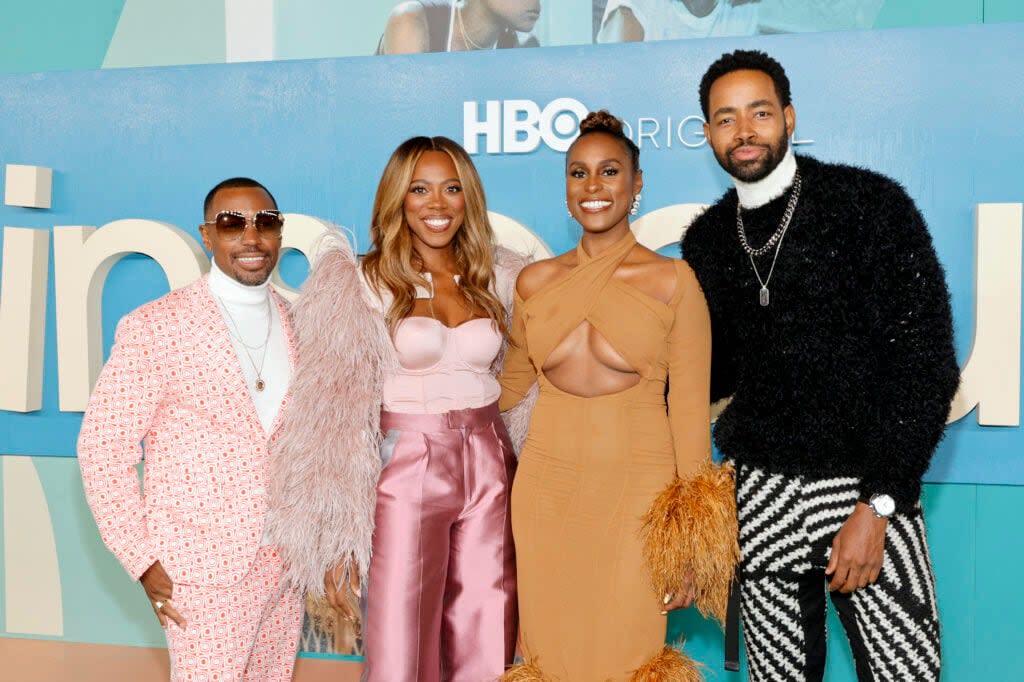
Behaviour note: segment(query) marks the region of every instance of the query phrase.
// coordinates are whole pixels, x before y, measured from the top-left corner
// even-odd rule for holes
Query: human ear
[[[204,246],[208,251],[212,253],[213,249],[211,237],[208,229],[206,225],[199,225],[199,229],[202,240]]]

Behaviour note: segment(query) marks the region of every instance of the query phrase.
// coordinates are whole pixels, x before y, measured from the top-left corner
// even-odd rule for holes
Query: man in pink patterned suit
[[[277,682],[291,680],[302,613],[302,595],[284,586],[282,564],[275,547],[265,537],[271,450],[288,396],[294,353],[285,304],[267,282],[279,258],[283,219],[271,194],[253,179],[234,178],[218,184],[206,197],[201,235],[213,258],[210,275],[133,311],[120,321],[111,355],[93,391],[80,432],[78,450],[85,490],[102,538],[133,579],[139,579],[166,634],[173,681],[236,680]],[[144,491],[141,495],[136,469],[145,447]]]

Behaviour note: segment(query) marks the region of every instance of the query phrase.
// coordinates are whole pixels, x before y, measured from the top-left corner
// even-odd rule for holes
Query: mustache
[[[728,153],[731,154],[740,149],[747,148],[755,148],[766,149],[770,150],[770,145],[766,144],[742,143],[734,146],[728,150]]]

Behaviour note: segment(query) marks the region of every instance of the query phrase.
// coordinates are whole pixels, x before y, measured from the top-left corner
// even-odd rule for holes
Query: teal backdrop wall
[[[0,432],[0,488],[4,497],[0,512],[0,631],[3,636],[64,639],[68,641],[159,646],[163,637],[136,585],[129,582],[112,556],[99,544],[83,495],[74,458],[8,454],[9,433]],[[941,483],[926,485],[924,497],[943,619],[946,660],[945,679],[959,682],[1024,680],[1024,629],[1018,618],[1024,610],[1024,594],[1014,588],[1016,567],[1024,565],[1024,543],[1016,526],[1024,511],[1024,486]],[[202,0],[91,0],[87,4],[70,0],[3,1],[0,10],[0,72],[19,73],[230,62],[224,2]],[[372,50],[391,2],[338,3],[327,0],[280,0],[273,7],[273,59],[311,58],[366,54]],[[62,610],[52,615],[61,625],[49,634],[8,620],[11,585],[25,576],[8,576],[9,551],[22,546],[11,539],[11,529],[38,522],[33,513],[46,511],[46,528],[41,525],[29,550],[44,554],[52,544],[59,575]],[[1024,4],[1014,0],[886,0],[872,28],[943,26],[1024,21]],[[704,655],[714,678],[731,680],[714,660],[721,636],[686,614],[673,616],[670,623],[673,633],[695,633],[691,645]],[[843,682],[854,679],[848,652],[833,618],[828,679]],[[582,33],[577,27],[559,27],[553,18],[537,28],[548,44],[566,44]],[[0,164],[34,162],[0,146]],[[26,488],[25,464],[36,473],[39,495]],[[15,497],[35,504],[30,510],[13,504]],[[16,224],[29,225],[34,219],[18,213]],[[1024,181],[1015,197],[1005,200],[1024,201]],[[54,224],[49,217],[40,217],[39,227]],[[729,50],[729,42],[717,41],[714,46]]]

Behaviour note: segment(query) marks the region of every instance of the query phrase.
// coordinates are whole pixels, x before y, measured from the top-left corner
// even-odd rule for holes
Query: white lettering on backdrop
[[[61,411],[83,411],[102,364],[101,300],[105,279],[114,263],[128,253],[142,253],[154,259],[166,273],[171,289],[187,285],[209,269],[209,258],[190,234],[172,225],[149,220],[119,220],[100,227],[54,227],[54,244],[58,369]],[[953,403],[949,422],[959,420],[977,408],[977,422],[982,425],[1018,426],[1020,409],[1021,265],[1024,204],[979,204],[976,216],[977,247],[975,280],[976,310],[972,352],[963,370],[961,387]],[[0,366],[0,409],[17,413],[40,410],[43,375],[42,351],[45,331],[48,235],[45,231],[4,227],[3,285],[0,291],[0,340],[4,361]],[[700,204],[682,204],[659,209],[636,220],[633,225],[639,242],[655,250],[678,241],[692,219],[704,209]],[[541,257],[551,256],[550,247],[530,229],[507,216],[491,213],[500,244]],[[315,217],[288,213],[283,249],[313,255],[317,239],[329,228],[327,223]],[[275,273],[274,282],[289,299],[296,295]]]

